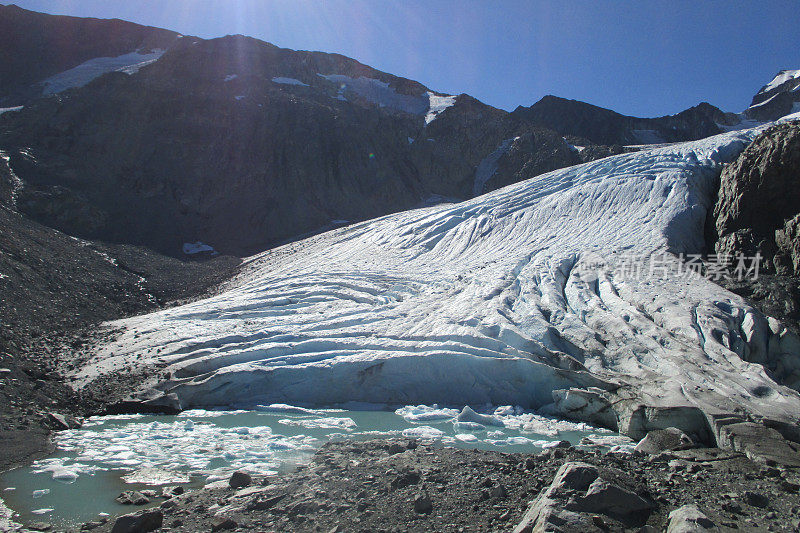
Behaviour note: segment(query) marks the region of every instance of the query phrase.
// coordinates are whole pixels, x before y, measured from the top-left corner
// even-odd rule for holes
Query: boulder
[[[120,516],[115,522],[110,533],[145,533],[159,529],[162,525],[163,521],[163,513],[156,508],[136,513]]]
[[[252,477],[248,474],[244,472],[238,471],[232,474],[229,480],[229,486],[232,488],[240,488],[248,486],[252,483]]]
[[[689,533],[719,531],[719,530],[711,520],[706,517],[696,505],[685,505],[672,511],[669,515],[669,520],[667,528],[667,533]]]
[[[224,530],[230,530],[238,528],[238,523],[231,518],[226,516],[214,516],[211,521],[211,530],[214,532]]]
[[[162,497],[169,498],[183,494],[185,490],[183,486],[177,485],[175,486],[170,486],[162,488]]]
[[[753,461],[764,464],[769,462],[794,467],[800,467],[800,445],[787,440],[775,429],[766,427],[760,424],[751,422],[742,422],[722,426],[719,430],[718,442],[720,446],[730,448],[743,453]]]
[[[423,490],[423,491],[417,494],[414,499],[414,509],[416,513],[422,514],[426,514],[430,513],[433,509],[432,502],[430,497],[427,492]]]
[[[598,477],[591,485],[584,496],[571,498],[564,509],[578,512],[601,513],[611,516],[620,516],[624,517],[644,512],[648,512],[654,508],[654,504],[634,493]]]
[[[79,420],[73,417],[53,412],[48,412],[48,420],[53,428],[57,430],[74,429],[80,428],[82,424]]]
[[[680,450],[694,447],[695,443],[682,431],[673,427],[660,430],[654,430],[649,432],[635,447],[635,451],[653,455],[666,451]]]
[[[563,488],[580,491],[584,491],[597,479],[599,474],[596,467],[587,463],[577,462],[569,462],[561,466],[557,472],[552,482],[551,486],[557,488]]]
[[[746,491],[743,496],[745,503],[752,506],[761,508],[765,508],[769,505],[770,501],[768,497],[762,494],[750,491]]]
[[[149,503],[150,499],[146,496],[140,492],[136,491],[125,491],[115,498],[117,502],[123,505],[144,505]]]
[[[799,274],[795,224],[790,222],[800,213],[800,190],[797,186],[796,179],[800,166],[800,129],[796,124],[786,123],[771,127],[749,145],[735,162],[725,168],[721,175],[718,199],[713,211],[713,223],[717,233],[716,252],[734,257],[740,252],[749,257],[760,251],[766,261],[762,268],[769,271],[775,271],[775,255],[784,255],[790,259],[790,268],[794,274]],[[776,242],[776,230],[781,232],[780,243]]]

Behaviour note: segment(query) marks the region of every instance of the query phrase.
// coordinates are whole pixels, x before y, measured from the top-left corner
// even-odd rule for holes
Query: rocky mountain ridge
[[[20,111],[0,115],[0,144],[7,148],[13,169],[23,182],[19,206],[30,217],[73,235],[146,246],[177,255],[183,242],[204,241],[223,253],[251,254],[287,239],[343,221],[355,221],[413,207],[432,197],[466,198],[514,179],[521,168],[532,175],[583,161],[580,153],[553,131],[537,128],[465,95],[451,96],[435,93],[415,82],[386,74],[339,55],[285,50],[241,35],[205,41],[182,37],[157,61],[131,75],[120,72],[107,74],[80,88],[33,102]],[[482,162],[507,142],[516,165],[479,170]],[[612,152],[602,149],[586,153],[596,157]]]
[[[552,129],[562,134],[585,139],[594,144],[615,145],[635,145],[664,143],[694,140],[721,133],[724,125],[732,125],[738,122],[736,115],[732,113],[726,113],[705,102],[674,115],[655,118],[640,118],[622,115],[613,111],[579,101],[566,99],[548,95],[528,108],[520,106],[512,113],[523,118],[538,126]]]

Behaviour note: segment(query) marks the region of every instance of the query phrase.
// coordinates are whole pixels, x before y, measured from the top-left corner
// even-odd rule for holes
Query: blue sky
[[[16,0],[19,7],[51,13],[124,19],[207,38],[236,33],[254,36],[283,47],[341,53],[379,69],[422,82],[434,90],[451,93],[468,93],[491,105],[510,110],[519,105],[531,105],[547,93],[577,99],[636,116],[655,116],[675,113],[705,100],[727,111],[740,111],[748,106],[752,95],[781,69],[800,69],[800,5],[797,0],[738,1],[549,1],[329,0],[312,2],[308,0]]]

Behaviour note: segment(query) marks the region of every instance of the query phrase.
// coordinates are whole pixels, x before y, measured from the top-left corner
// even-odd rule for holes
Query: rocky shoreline
[[[308,463],[287,474],[256,477],[241,473],[189,493],[169,488],[153,499],[157,505],[113,520],[102,519],[82,525],[81,530],[127,532],[160,530],[181,532],[234,530],[271,531],[378,532],[411,531],[713,531],[796,531],[800,524],[800,472],[792,467],[759,465],[738,452],[701,448],[645,453],[603,453],[599,447],[589,445],[571,446],[564,442],[539,454],[504,453],[492,451],[455,449],[409,439],[392,439],[361,442],[331,442],[322,447]]]

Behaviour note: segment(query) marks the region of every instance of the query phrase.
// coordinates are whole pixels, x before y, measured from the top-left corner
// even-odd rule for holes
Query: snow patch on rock
[[[16,106],[12,107],[0,108],[0,115],[1,115],[8,112],[14,112],[22,110],[24,106]]]
[[[502,156],[508,153],[514,141],[520,137],[503,140],[498,147],[481,161],[476,169],[473,186],[473,196],[477,196],[483,194],[485,185],[497,170],[499,161]]]
[[[456,103],[457,96],[451,95],[439,96],[429,91],[426,93],[428,98],[428,110],[426,114],[425,121],[426,125],[436,119],[438,115]]]
[[[123,72],[130,75],[136,73],[141,68],[156,61],[164,54],[165,50],[161,49],[156,49],[148,53],[134,52],[115,57],[102,57],[91,59],[73,68],[50,77],[43,81],[43,95],[55,94],[71,88],[82,87],[94,79],[104,74],[115,71]]]
[[[271,81],[278,84],[301,86],[308,87],[309,85],[301,81],[294,78],[284,77],[272,77]]]
[[[217,253],[214,248],[200,241],[197,241],[193,243],[184,243],[182,247],[183,253],[187,255],[193,255],[203,253],[215,254]]]

